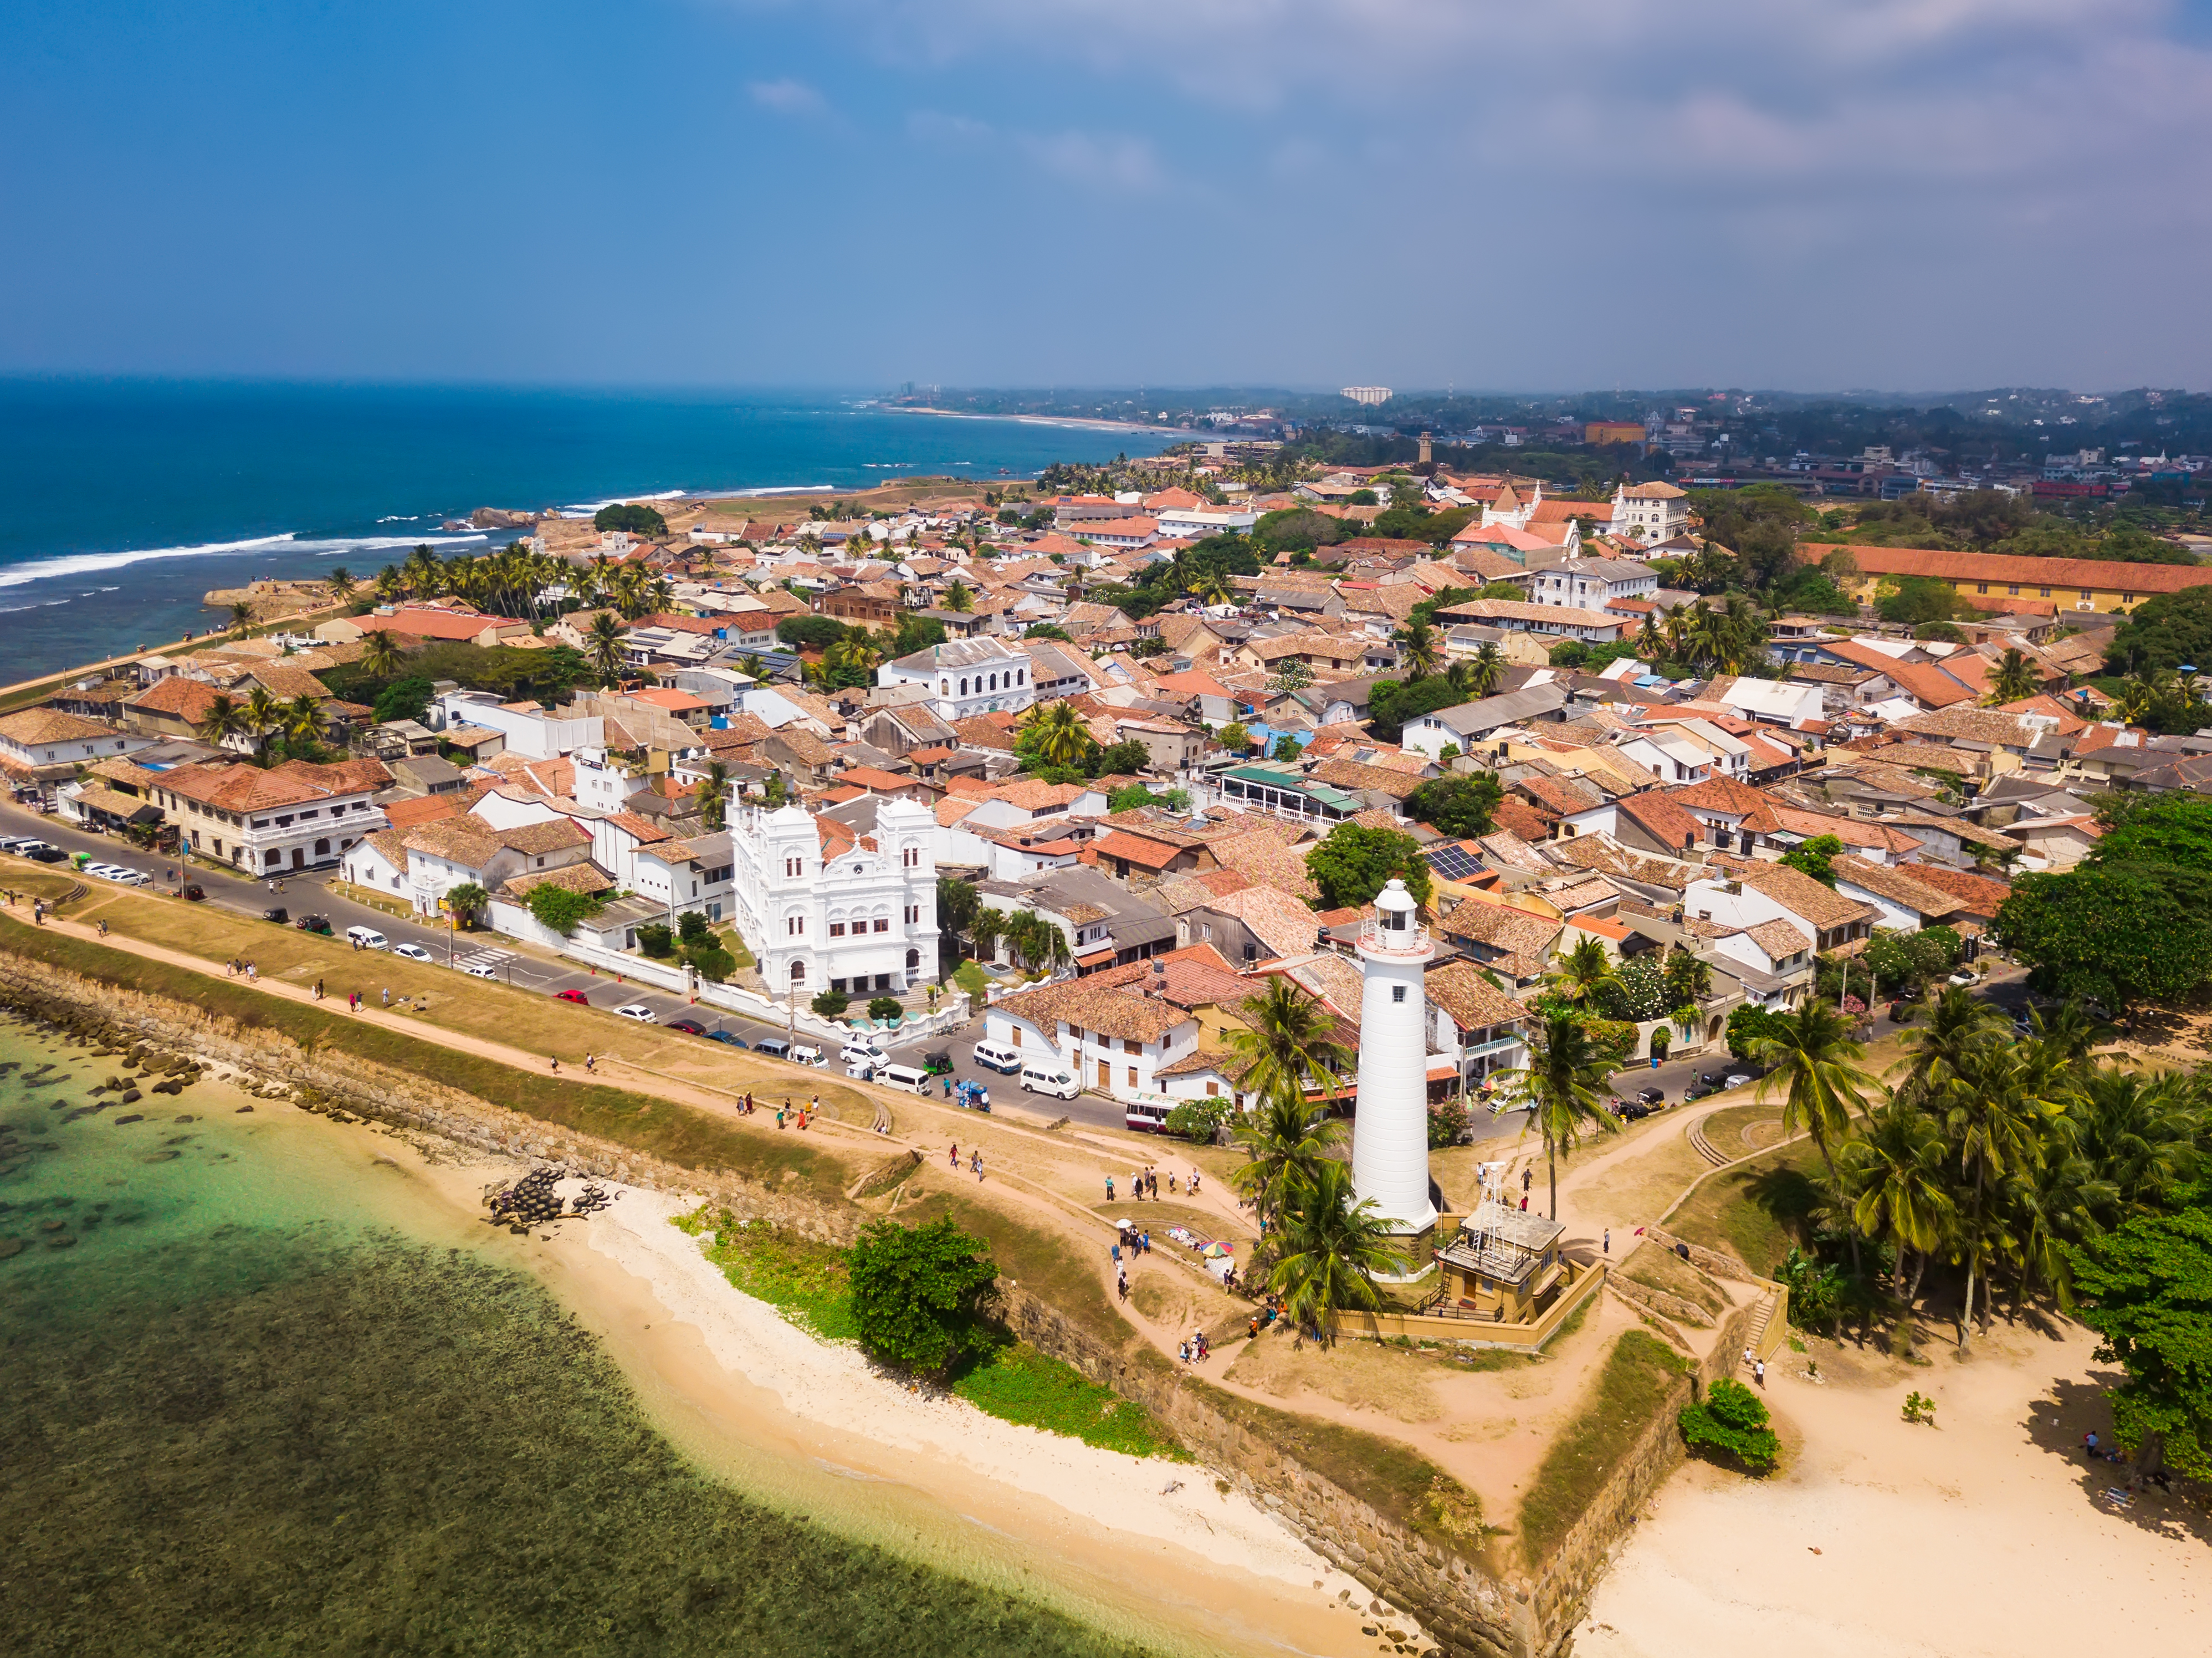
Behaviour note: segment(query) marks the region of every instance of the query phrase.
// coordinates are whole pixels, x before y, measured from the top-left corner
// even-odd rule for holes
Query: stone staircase
[[[1756,1358],[1764,1358],[1769,1351],[1766,1333],[1777,1307],[1777,1297],[1771,1292],[1763,1295],[1753,1317],[1747,1344],[1751,1353]],[[1747,1371],[1751,1368],[1739,1358],[1738,1367]]]
[[[1711,1143],[1704,1132],[1705,1119],[1701,1119],[1689,1125],[1687,1138],[1692,1147],[1700,1157],[1715,1167],[1723,1166],[1734,1160],[1719,1151]]]

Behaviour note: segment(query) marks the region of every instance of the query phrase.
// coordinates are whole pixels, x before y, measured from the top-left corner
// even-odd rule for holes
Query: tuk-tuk
[[[982,1084],[972,1080],[963,1079],[955,1084],[955,1102],[963,1108],[988,1113],[991,1109],[988,1088]]]
[[[952,1058],[949,1050],[937,1050],[923,1055],[921,1067],[926,1075],[933,1076],[949,1075],[953,1070]]]
[[[262,913],[263,919],[266,921],[282,925],[289,920],[289,911],[285,907],[267,907]]]
[[[331,935],[333,930],[328,917],[319,914],[309,914],[299,918],[294,924],[297,929],[325,936]]]
[[[187,884],[181,889],[181,896],[188,902],[197,902],[204,901],[205,894],[203,888],[198,884]]]

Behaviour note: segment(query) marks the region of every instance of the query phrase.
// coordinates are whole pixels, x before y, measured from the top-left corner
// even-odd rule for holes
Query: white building
[[[1150,976],[1131,982],[1102,987],[1093,979],[1079,978],[1014,993],[988,1009],[984,1021],[988,1042],[1020,1052],[1025,1061],[1034,1057],[1066,1063],[1085,1089],[1125,1102],[1135,1096],[1166,1093],[1172,1084],[1160,1075],[1164,1067],[1186,1066],[1198,1054],[1199,1021],[1194,1014],[1149,991]]]
[[[1246,534],[1254,527],[1259,516],[1257,511],[1209,507],[1188,508],[1172,507],[1162,510],[1155,516],[1160,535],[1164,537],[1194,540],[1221,533]]]
[[[1688,511],[1685,492],[1668,483],[1655,482],[1617,488],[1607,533],[1654,544],[1668,541],[1688,531]]]
[[[1362,924],[1357,946],[1363,976],[1357,1102],[1352,1159],[1356,1197],[1371,1201],[1395,1236],[1415,1236],[1434,1226],[1437,1215],[1429,1191],[1425,969],[1434,951],[1426,928],[1416,920],[1416,905],[1401,880],[1393,878],[1376,899],[1376,917]]]
[[[331,865],[362,837],[385,828],[388,820],[373,796],[392,782],[390,772],[378,761],[362,758],[327,766],[292,760],[264,771],[249,765],[199,764],[176,767],[161,774],[151,792],[195,853],[262,875]]]
[[[443,731],[450,726],[473,725],[501,732],[506,750],[531,759],[554,759],[581,748],[599,749],[604,743],[604,720],[600,716],[571,717],[556,714],[535,703],[502,703],[491,693],[458,689],[441,695],[433,712],[432,729]]]
[[[827,988],[860,994],[901,992],[936,976],[938,960],[933,812],[908,800],[878,798],[873,832],[858,832],[832,817],[815,817],[795,806],[738,809],[730,828],[730,916],[744,938],[773,993],[810,997]]]
[[[948,722],[990,713],[1024,711],[1036,700],[1030,660],[1024,650],[998,639],[988,636],[948,641],[879,665],[877,680],[880,686],[921,685],[928,690],[933,712]]]
[[[153,736],[126,732],[52,708],[38,707],[0,717],[0,770],[20,781],[32,779],[65,780],[74,775],[74,768],[149,747],[162,739]]]
[[[1651,599],[1659,588],[1656,573],[1645,566],[1631,561],[1573,557],[1534,574],[1529,584],[1532,600],[1538,604],[1603,611],[1611,601],[1622,598]]]

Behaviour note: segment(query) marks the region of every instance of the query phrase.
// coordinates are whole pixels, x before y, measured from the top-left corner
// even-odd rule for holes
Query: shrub
[[[710,938],[711,930],[704,916],[696,912],[687,912],[679,918],[678,927],[678,935],[686,944],[697,944]]]
[[[872,1020],[880,1023],[899,1017],[902,1010],[898,999],[887,996],[880,996],[871,999],[867,1005],[867,1015]]]
[[[833,1018],[842,1016],[849,1005],[849,999],[845,992],[836,990],[825,990],[814,996],[811,1003],[811,1010],[821,1017]]]
[[[710,940],[690,946],[685,952],[685,957],[704,980],[718,983],[726,981],[737,969],[736,958],[726,950]]]
[[[666,958],[673,953],[674,944],[672,932],[666,925],[653,923],[641,926],[637,930],[639,949],[644,955],[657,959]]]
[[[665,518],[657,509],[637,503],[621,502],[602,507],[594,515],[593,526],[601,531],[616,531],[650,537],[665,537],[668,531]]]
[[[997,1271],[982,1240],[961,1231],[948,1217],[920,1227],[912,1229],[889,1219],[878,1220],[863,1231],[848,1257],[860,1343],[871,1357],[905,1370],[940,1374],[963,1354],[988,1345],[979,1306]]]
[[[1473,1121],[1463,1102],[1456,1099],[1448,1099],[1431,1104],[1428,1108],[1428,1145],[1433,1150],[1459,1144],[1468,1135]]]
[[[1689,1451],[1761,1476],[1772,1471],[1778,1455],[1778,1439],[1768,1425],[1769,1412],[1753,1391],[1732,1380],[1722,1377],[1711,1384],[1704,1400],[1683,1407],[1677,1420]]]
[[[581,921],[599,914],[604,908],[604,902],[596,895],[577,893],[546,882],[531,890],[525,902],[533,918],[544,926],[565,936],[573,934]]]
[[[1185,1100],[1170,1110],[1163,1126],[1167,1133],[1199,1144],[1212,1144],[1217,1138],[1220,1127],[1228,1121],[1234,1107],[1225,1097]]]

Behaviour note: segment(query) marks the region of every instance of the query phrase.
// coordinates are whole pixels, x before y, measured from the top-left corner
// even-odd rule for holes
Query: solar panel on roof
[[[1482,868],[1480,862],[1461,846],[1447,845],[1429,851],[1424,855],[1434,873],[1446,879],[1465,879]]]

